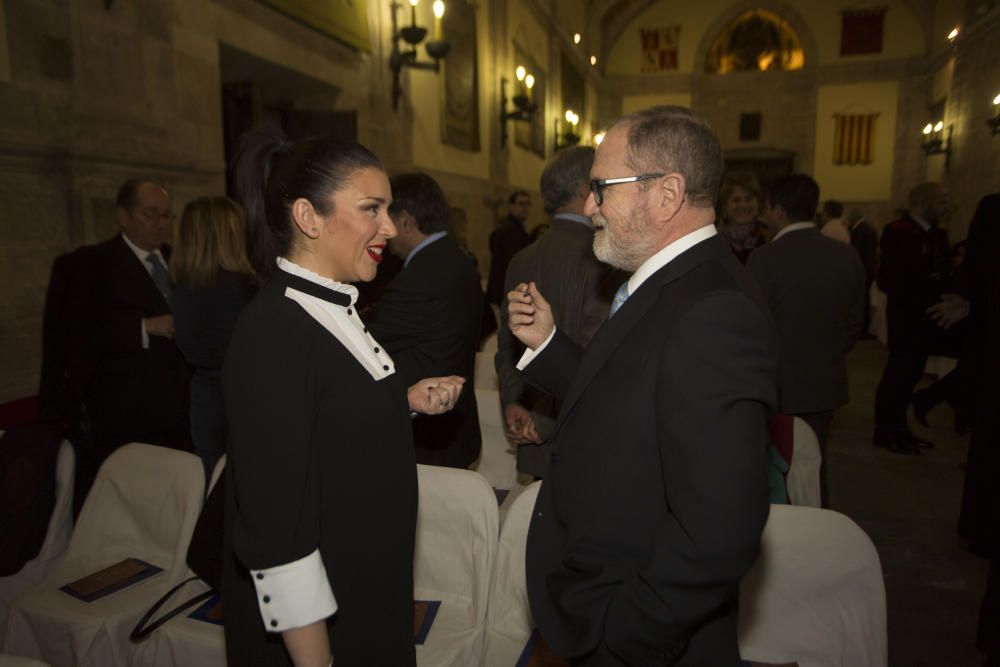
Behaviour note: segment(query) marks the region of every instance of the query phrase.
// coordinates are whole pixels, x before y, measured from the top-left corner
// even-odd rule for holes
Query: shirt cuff
[[[320,553],[318,548],[306,557],[293,562],[266,569],[250,571],[257,592],[259,608],[266,630],[275,633],[306,626],[329,617],[335,613],[338,607],[330,586]]]
[[[141,331],[141,343],[143,349],[149,349],[149,335],[148,335],[144,319],[140,319]]]
[[[553,329],[543,343],[534,350],[526,349],[516,366],[518,370],[523,371],[531,362],[535,357],[543,351],[553,338],[556,331],[554,326]]]

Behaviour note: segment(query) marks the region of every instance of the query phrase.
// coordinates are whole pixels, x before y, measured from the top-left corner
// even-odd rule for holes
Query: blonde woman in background
[[[241,208],[229,198],[217,196],[196,199],[185,207],[176,230],[170,273],[175,286],[170,301],[175,321],[175,342],[194,371],[190,389],[190,426],[195,453],[204,461],[207,483],[216,462],[223,453],[226,434],[226,423],[221,384],[221,372],[228,344],[240,312],[254,294],[254,273],[246,254],[244,218]]]

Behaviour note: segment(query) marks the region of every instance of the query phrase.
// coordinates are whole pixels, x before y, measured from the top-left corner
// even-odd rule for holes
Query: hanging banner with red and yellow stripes
[[[875,127],[878,114],[835,114],[834,154],[833,159],[834,164],[841,165],[871,164],[874,157]]]

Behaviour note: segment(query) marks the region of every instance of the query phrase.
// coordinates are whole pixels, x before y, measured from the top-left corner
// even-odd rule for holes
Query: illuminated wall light
[[[590,63],[592,66],[596,66],[597,62],[597,56],[595,55],[591,55],[590,58]]]
[[[940,132],[943,128],[943,121],[939,121],[934,125],[933,130],[935,132]]]
[[[535,83],[535,77],[531,74],[527,74],[524,79],[525,86],[529,89],[532,89]]]
[[[594,135],[593,140],[595,146],[600,145],[603,141],[606,135],[606,132],[602,131]]]
[[[950,41],[954,41],[958,36],[960,31],[957,26],[951,30],[946,38]]]
[[[516,77],[518,81],[524,81],[526,76],[526,70],[524,66],[518,66],[515,71]]]
[[[929,123],[924,126],[922,133],[925,135],[929,135],[933,130],[933,124]]]
[[[993,98],[993,105],[996,106],[1000,105],[1000,93]]]
[[[574,44],[578,44],[580,43],[582,39],[582,35],[579,33],[575,33],[573,36],[573,40]]]
[[[434,15],[437,19],[441,19],[445,12],[445,6],[442,0],[435,0],[432,6]]]

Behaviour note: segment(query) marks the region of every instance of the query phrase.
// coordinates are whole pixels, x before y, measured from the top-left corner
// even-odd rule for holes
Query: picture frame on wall
[[[441,63],[441,143],[469,152],[481,151],[478,87],[477,33],[476,28],[476,8],[469,2],[451,2],[442,20],[443,38],[452,45],[448,55]]]

